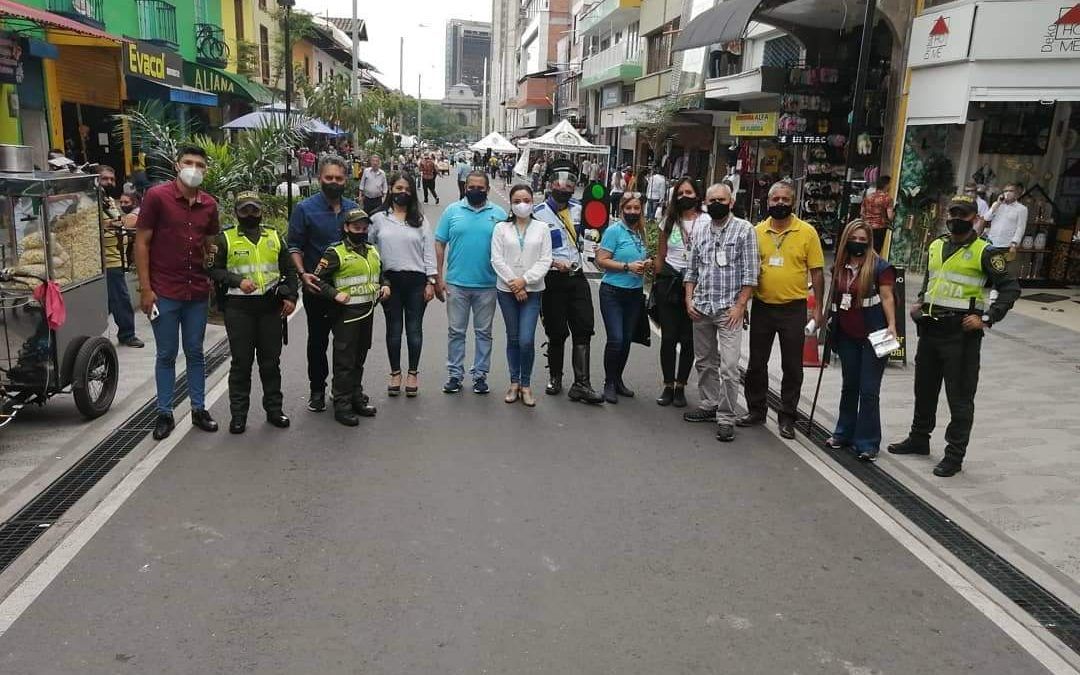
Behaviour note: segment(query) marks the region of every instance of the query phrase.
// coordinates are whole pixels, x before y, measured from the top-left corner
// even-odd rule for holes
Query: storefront
[[[975,183],[991,201],[1009,183],[1019,184],[1029,215],[1028,228],[1019,253],[1021,282],[1030,287],[1080,283],[1080,246],[1072,243],[1077,236],[1080,211],[1080,5],[1044,0],[1020,2],[973,2],[944,10],[932,10],[914,19],[909,61],[912,72],[900,189],[930,188],[941,167],[950,169],[954,178],[948,188]],[[924,227],[911,226],[906,249],[910,258],[918,255],[937,230],[931,217],[922,217]]]
[[[200,131],[211,128],[209,109],[217,108],[219,98],[214,94],[184,84],[183,61],[180,55],[147,42],[138,41],[125,43],[123,64],[128,93],[127,100],[133,103],[148,100],[156,100],[169,104],[178,123]]]
[[[184,83],[189,87],[214,94],[218,97],[218,106],[208,111],[211,126],[217,130],[225,123],[250,112],[259,106],[271,104],[273,97],[272,91],[242,75],[188,61],[183,64]]]
[[[49,104],[50,129],[53,147],[59,149],[79,163],[89,162],[110,165],[122,171],[125,165],[123,145],[114,135],[115,115],[121,112],[124,86],[121,64],[120,42],[73,36],[50,31],[48,40],[58,48],[59,59],[44,62]]]

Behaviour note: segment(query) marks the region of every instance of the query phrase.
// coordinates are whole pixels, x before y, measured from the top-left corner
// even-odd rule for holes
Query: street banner
[[[735,137],[773,137],[777,135],[778,113],[747,113],[735,115],[731,118],[730,129],[730,134]]]

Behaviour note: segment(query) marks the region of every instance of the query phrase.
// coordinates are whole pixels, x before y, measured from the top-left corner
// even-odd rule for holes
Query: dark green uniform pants
[[[363,388],[362,384],[364,365],[372,343],[373,317],[374,313],[370,305],[362,305],[360,310],[349,307],[344,308],[334,323],[333,334],[333,370],[332,391],[335,410],[346,410],[363,405]]]
[[[231,361],[229,377],[229,389],[230,411],[233,416],[248,414],[250,397],[252,366],[257,358],[263,393],[263,408],[268,412],[282,411],[283,399],[281,388],[280,357],[282,348],[281,306],[276,297],[245,298],[231,295],[225,302],[224,318],[231,351]]]
[[[974,399],[977,389],[983,331],[964,332],[961,328],[961,317],[953,317],[939,320],[923,319],[919,328],[919,338],[915,362],[916,366],[914,388],[915,401],[914,414],[910,437],[917,444],[928,444],[936,423],[936,415],[942,382],[944,382],[950,413],[950,420],[945,435],[946,443],[945,456],[961,462],[966,453],[974,416]]]

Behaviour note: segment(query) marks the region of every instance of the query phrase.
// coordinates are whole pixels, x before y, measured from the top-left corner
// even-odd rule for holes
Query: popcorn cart
[[[26,404],[42,405],[55,394],[71,393],[79,411],[88,419],[107,413],[115,396],[119,374],[116,350],[105,334],[108,317],[107,288],[104,270],[98,190],[95,176],[64,171],[6,171],[0,151],[0,353],[0,427],[7,425]],[[67,317],[58,323],[60,307]],[[2,152],[13,146],[0,146]]]

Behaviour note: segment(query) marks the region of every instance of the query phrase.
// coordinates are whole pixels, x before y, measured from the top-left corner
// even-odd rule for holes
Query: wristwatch
[[[624,263],[623,266],[623,270],[624,272],[629,271],[629,265],[628,263]]]
[[[983,314],[981,317],[982,322],[984,323],[987,328],[991,327],[993,323],[990,316],[987,314]]]
[[[432,276],[428,276],[430,277],[427,277],[427,284],[430,285],[436,285],[437,281],[436,277]]]

